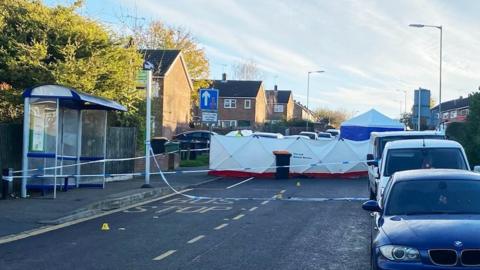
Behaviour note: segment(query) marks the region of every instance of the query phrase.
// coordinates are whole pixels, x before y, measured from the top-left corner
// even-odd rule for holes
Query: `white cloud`
[[[243,59],[253,59],[266,74],[268,84],[272,84],[272,78],[277,75],[279,87],[294,89],[294,95],[305,104],[306,92],[306,71],[314,69],[323,68],[328,72],[312,81],[314,89],[325,89],[310,97],[312,106],[331,106],[363,111],[375,107],[395,117],[399,110],[399,100],[403,100],[403,93],[395,92],[396,89],[407,90],[409,98],[407,104],[411,106],[412,90],[421,86],[432,90],[432,96],[438,99],[439,33],[437,29],[407,27],[411,23],[442,24],[444,28],[443,87],[444,100],[467,94],[478,87],[478,71],[480,67],[480,33],[476,11],[480,6],[480,2],[415,0],[395,1],[346,0],[342,1],[301,1],[271,0],[260,1],[250,0],[237,1],[215,0],[186,1],[122,0],[124,5],[131,6],[135,4],[145,17],[160,19],[169,24],[184,26],[191,30],[205,48],[212,65],[212,73],[220,73],[224,64],[228,66]]]

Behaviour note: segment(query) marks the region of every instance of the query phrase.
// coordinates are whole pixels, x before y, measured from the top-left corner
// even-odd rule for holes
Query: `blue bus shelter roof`
[[[63,101],[70,101],[79,109],[92,109],[111,110],[128,111],[125,107],[114,101],[84,93],[76,89],[60,85],[50,84],[46,84],[44,85],[40,85],[28,88],[24,91],[23,96],[24,98],[28,97],[43,98],[57,98]]]

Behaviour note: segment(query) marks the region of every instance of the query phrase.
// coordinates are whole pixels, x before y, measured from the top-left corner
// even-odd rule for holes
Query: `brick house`
[[[218,115],[218,126],[225,128],[256,128],[263,125],[266,119],[266,102],[264,86],[262,81],[232,80],[227,80],[226,74],[222,74],[222,80],[211,80],[211,87],[219,90]]]
[[[191,121],[191,94],[194,88],[187,69],[184,59],[180,50],[153,50],[152,49],[139,51],[144,55],[144,59],[154,66],[153,78],[152,109],[152,116],[153,120],[152,129],[153,136],[160,136],[169,138],[178,133],[188,129]]]
[[[266,90],[267,108],[267,120],[270,121],[290,120],[293,118],[294,108],[294,104],[292,92],[291,90],[279,90],[276,84],[273,90]]]
[[[305,106],[298,101],[294,101],[293,119],[300,120],[308,120],[313,121],[313,115],[311,111],[306,108],[306,106]]]
[[[442,110],[442,123],[448,126],[449,123],[456,122],[465,122],[469,113],[470,99],[469,97],[465,98],[460,96],[458,99],[442,102],[441,108]],[[431,109],[431,113],[432,117],[431,118],[432,120],[431,127],[436,127],[438,123],[438,114],[439,106],[437,105]]]

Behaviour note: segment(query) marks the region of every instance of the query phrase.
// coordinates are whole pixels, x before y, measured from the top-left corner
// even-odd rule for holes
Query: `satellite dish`
[[[154,65],[148,61],[145,61],[143,64],[143,69],[148,70],[152,70],[154,69]]]

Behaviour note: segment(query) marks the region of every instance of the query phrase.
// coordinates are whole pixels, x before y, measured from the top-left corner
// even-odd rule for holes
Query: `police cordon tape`
[[[103,177],[126,176],[145,176],[145,172],[137,172],[139,173],[95,174],[49,174],[34,174],[25,176],[21,175],[15,176],[3,176],[4,180],[6,178],[10,179],[19,178],[47,178],[55,177],[59,178],[70,177]],[[312,167],[328,165],[350,164],[353,163],[357,164],[360,163],[365,163],[372,160],[357,160],[353,161],[331,162],[322,163],[322,162],[307,164],[291,165],[269,166],[247,167],[238,167],[223,169],[221,170],[230,171],[234,170],[237,171],[243,171],[261,169],[291,168],[306,167]],[[150,175],[155,175],[166,174],[164,175],[177,174],[202,173],[204,172],[217,171],[212,169],[202,169],[198,170],[185,170],[150,173]],[[52,167],[46,168],[40,168],[34,169],[34,171],[40,171],[64,168],[66,167],[70,167],[73,165],[84,165],[90,163],[79,163],[77,164],[72,164],[61,166]],[[104,160],[98,160],[104,162],[123,161],[125,159],[106,159]],[[138,159],[145,158],[144,156],[130,159]],[[28,170],[24,172],[31,172],[32,170]],[[24,171],[15,171],[17,173]]]
[[[270,200],[285,200],[292,201],[315,202],[338,201],[363,201],[367,199],[362,197],[327,198],[308,198],[290,197],[284,198],[278,194],[270,198],[248,197],[220,197],[198,196],[181,193],[173,187],[166,178],[164,175],[177,174],[200,173],[214,171],[210,169],[194,170],[188,170],[168,172],[163,172],[160,167],[156,158],[154,158],[154,163],[158,170],[158,172],[150,173],[150,175],[160,175],[162,180],[175,194],[196,200],[210,200],[214,199],[233,200],[259,200],[263,201]],[[84,175],[80,174],[52,175],[46,175],[40,174],[24,176],[3,176],[4,180],[11,181],[15,178],[47,178],[86,177],[104,177],[127,176],[145,176],[145,173],[120,173],[116,174],[98,174]],[[230,168],[227,170],[242,170],[265,169],[287,168],[298,167],[313,167],[323,165],[334,165],[367,162],[371,160],[363,160],[359,161],[350,161],[319,163],[295,165],[281,166],[264,166],[256,167]],[[140,157],[113,159],[106,159],[93,161],[46,168],[39,168],[25,171],[26,172],[48,170],[56,169],[80,165],[105,162],[124,161],[140,159],[144,159],[146,156],[138,156]],[[154,157],[178,152],[179,151],[174,151],[166,153],[154,154],[152,148],[149,149],[151,153],[150,157]],[[205,151],[210,149],[205,148],[203,149],[194,149],[197,151]],[[15,173],[19,173],[24,172],[20,169],[19,171],[15,171]],[[186,151],[193,151],[193,149]]]
[[[55,166],[44,168],[41,167],[33,169],[25,170],[16,170],[11,173],[16,174],[26,172],[41,171],[57,169],[77,166],[88,165],[98,163],[120,161],[128,161],[141,159],[145,159],[145,156],[139,156],[137,157],[128,158],[106,159],[101,159],[97,160],[71,164],[65,165]],[[167,152],[165,153],[153,154],[149,157],[155,157],[180,152],[197,152],[206,151],[210,149],[208,148],[204,148],[200,149],[182,150],[180,150]],[[57,158],[58,159],[62,160],[60,159],[62,158]]]

